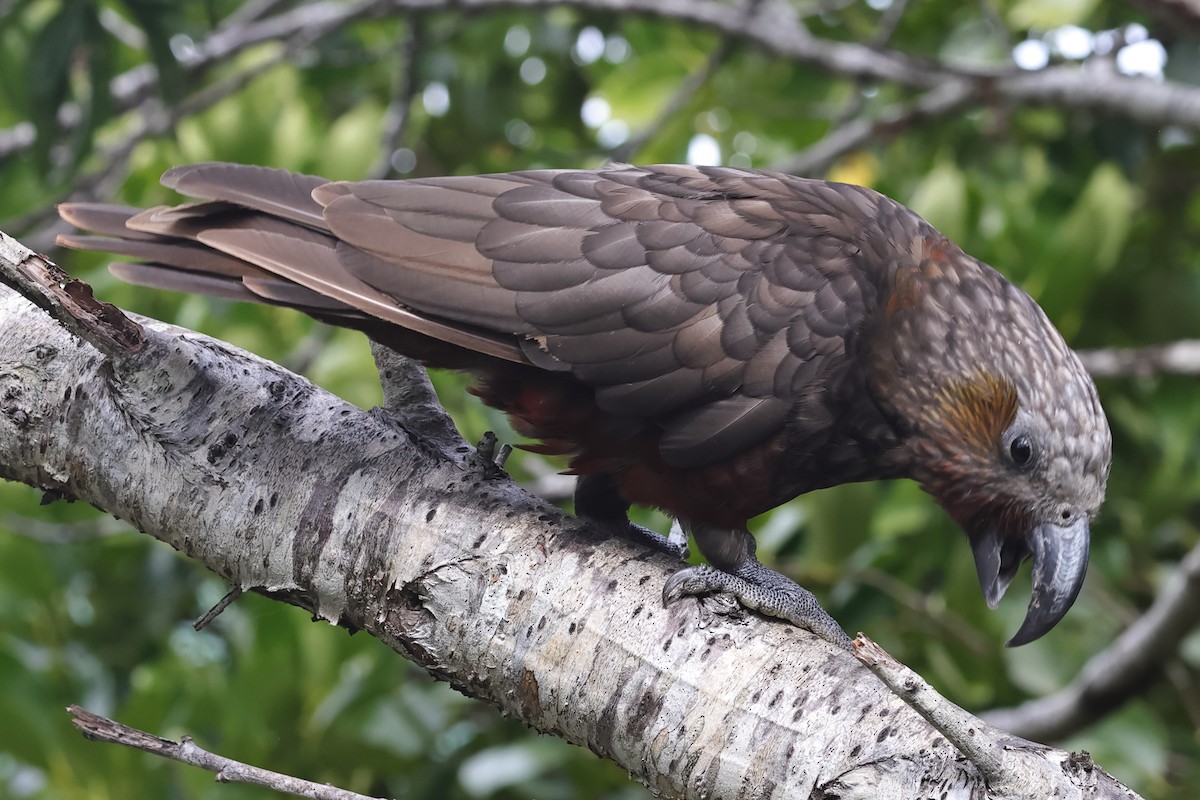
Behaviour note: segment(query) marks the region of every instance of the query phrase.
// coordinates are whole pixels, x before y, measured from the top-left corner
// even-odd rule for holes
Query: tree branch
[[[72,278],[55,264],[30,251],[18,242],[0,231],[0,282],[15,290],[31,302],[48,313],[73,334],[111,356],[137,352],[144,346],[144,331],[113,305],[96,300],[87,284]]]
[[[1135,794],[1096,768],[1088,753],[1049,753],[1049,749],[1024,740],[982,723],[979,719],[942,697],[914,672],[896,661],[874,642],[861,634],[855,639],[855,654],[874,674],[940,732],[975,764],[982,774],[991,793],[997,797],[1036,797],[1045,798],[1071,796],[1083,783],[1098,796],[1134,798]]]
[[[365,631],[461,691],[620,764],[652,790],[673,797],[820,796],[834,791],[841,799],[929,796],[952,790],[992,798],[978,768],[848,655],[803,631],[751,615],[714,613],[724,603],[687,599],[662,609],[660,586],[679,563],[660,553],[610,538],[521,491],[493,466],[448,456],[423,442],[420,427],[355,408],[274,365],[214,340],[146,319],[144,348],[114,365],[15,293],[0,292],[0,476],[79,497],[197,559],[231,585],[283,600],[339,625]],[[1038,747],[1027,758],[1057,767],[1067,754]],[[1129,794],[1088,789],[1087,797],[1114,798]],[[1081,782],[1060,797],[1084,798]]]
[[[266,42],[323,36],[342,26],[379,12],[387,5],[388,0],[358,0],[349,3],[338,0],[327,0],[301,6],[272,17],[263,18],[262,14],[278,3],[244,4],[227,18],[207,37],[187,50],[187,55],[179,58],[180,67],[192,74],[200,73],[214,65],[229,60],[235,55],[253,46]],[[119,113],[134,110],[153,98],[158,84],[158,71],[150,64],[140,64],[110,80],[113,108]],[[0,159],[22,153],[35,143],[38,132],[29,122],[23,122],[7,129],[0,129]],[[64,131],[70,131],[78,122],[79,114],[72,104],[60,108],[58,116]]]
[[[812,35],[786,0],[765,0],[756,15],[741,14],[740,4],[711,0],[459,0],[457,7],[476,11],[497,8],[539,8],[560,6],[643,14],[716,29],[774,52],[783,57],[841,76],[865,78],[924,90],[963,79],[970,83],[975,96],[1021,104],[1053,105],[1062,109],[1106,111],[1150,125],[1175,124],[1190,128],[1200,128],[1200,88],[1172,81],[1117,75],[1098,61],[1080,67],[1068,63],[1034,72],[1021,71],[1009,62],[992,69],[968,69],[857,43],[823,39]],[[425,9],[442,7],[444,0],[388,0],[389,9]]]
[[[875,125],[863,112],[866,106],[865,89],[873,83],[861,77],[853,79],[850,96],[835,113],[829,114],[832,130],[821,139],[801,152],[772,165],[772,169],[808,177],[823,177],[836,159],[855,149],[864,145],[875,132]],[[907,5],[907,0],[897,0],[888,7],[869,43],[876,48],[884,47],[893,35]]]
[[[726,61],[732,49],[731,39],[722,39],[700,67],[686,76],[669,100],[660,108],[657,116],[623,143],[611,149],[609,155],[611,160],[621,162],[631,161],[648,144],[679,114]]]
[[[316,800],[380,800],[368,796],[249,765],[208,751],[200,747],[187,735],[177,742],[159,737],[89,712],[77,705],[67,707],[74,725],[87,739],[124,745],[155,755],[214,772],[216,781],[224,783],[242,783],[263,786],[279,792]]]
[[[912,103],[896,104],[887,108],[875,119],[855,118],[838,127],[817,142],[791,158],[772,167],[777,170],[799,175],[814,175],[823,172],[837,159],[886,135],[894,135],[923,120],[946,116],[979,99],[968,81],[956,80],[930,90]]]
[[[1078,354],[1086,369],[1095,377],[1147,377],[1158,374],[1200,375],[1200,340],[1182,340],[1168,344],[1139,348],[1110,348],[1080,351]]]

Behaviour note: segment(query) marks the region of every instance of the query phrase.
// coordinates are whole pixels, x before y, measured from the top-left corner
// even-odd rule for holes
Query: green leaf
[[[952,240],[962,241],[967,232],[967,186],[964,174],[956,165],[948,161],[940,161],[934,168],[919,184],[909,199],[909,206]]]
[[[1069,24],[1079,25],[1085,23],[1088,17],[1097,6],[1097,0],[1019,0],[1008,9],[1005,16],[1012,27],[1018,29],[1047,30]]]

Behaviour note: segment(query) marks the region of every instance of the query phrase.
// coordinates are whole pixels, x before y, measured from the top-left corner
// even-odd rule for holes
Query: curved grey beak
[[[1037,526],[1022,539],[1002,536],[993,526],[971,538],[979,580],[989,607],[995,608],[1004,594],[1022,561],[1029,557],[1033,558],[1032,595],[1024,622],[1005,646],[1016,647],[1036,640],[1053,628],[1072,606],[1082,586],[1086,573],[1090,546],[1089,527],[1086,518],[1080,517],[1072,525],[1064,527],[1049,523]]]

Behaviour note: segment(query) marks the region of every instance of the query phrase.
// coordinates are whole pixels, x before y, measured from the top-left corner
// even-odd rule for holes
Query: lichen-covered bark
[[[469,695],[485,700],[541,730],[588,747],[667,796],[704,798],[985,798],[990,796],[977,768],[852,657],[795,628],[742,613],[718,614],[720,602],[686,599],[664,610],[659,597],[664,579],[678,564],[661,554],[607,537],[526,494],[501,475],[444,454],[387,412],[359,410],[270,363],[202,336],[146,320],[146,346],[121,358],[105,358],[14,293],[0,287],[0,476],[83,498],[181,550],[233,584],[288,600],[338,624],[364,629]],[[1096,792],[1097,770],[1073,797],[1131,796]],[[1056,766],[1065,754],[1045,750]]]

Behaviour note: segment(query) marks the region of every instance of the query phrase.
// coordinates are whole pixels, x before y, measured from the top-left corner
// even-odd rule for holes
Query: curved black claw
[[[714,587],[712,579],[706,577],[707,572],[719,572],[708,566],[690,566],[673,573],[665,582],[662,592],[662,598],[664,607],[668,606],[686,596],[701,596],[725,590]]]
[[[835,620],[822,608],[813,594],[781,574],[762,565],[756,561],[749,561],[741,566],[737,575],[727,573],[707,565],[688,567],[672,574],[663,587],[663,602],[665,607],[685,596],[701,596],[724,592],[734,596],[743,607],[792,623],[845,650],[852,650],[852,642]]]

